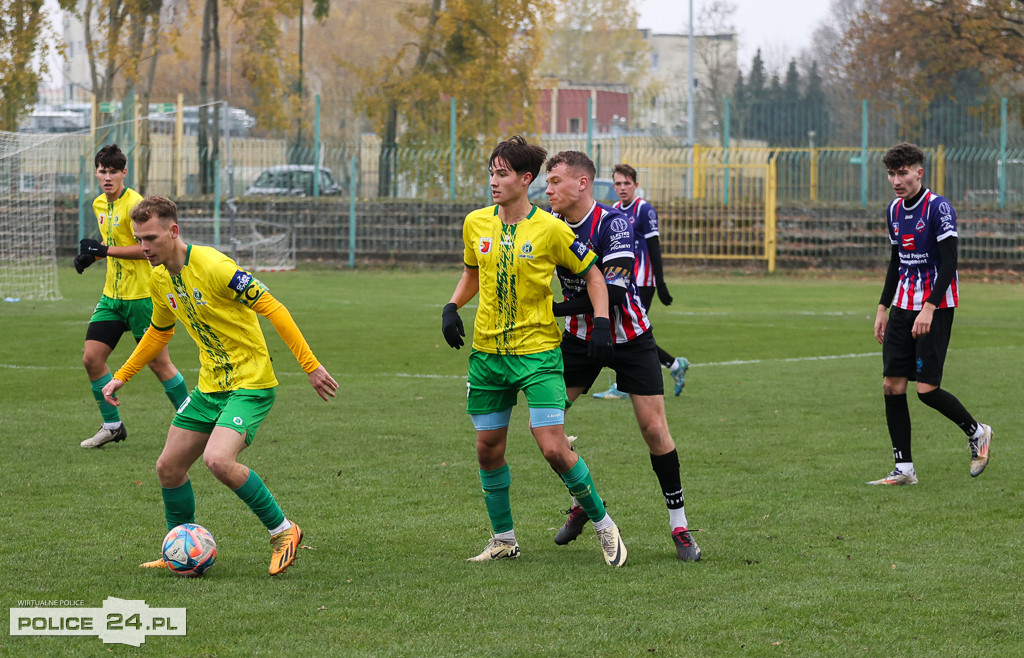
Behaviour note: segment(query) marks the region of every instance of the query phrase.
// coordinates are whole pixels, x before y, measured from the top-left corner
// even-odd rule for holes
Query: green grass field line
[[[192,581],[135,566],[155,556],[165,529],[155,466],[173,411],[155,377],[143,371],[120,394],[129,440],[94,452],[77,447],[100,422],[80,361],[86,324],[101,287],[100,271],[79,274],[61,268],[62,303],[0,303],[0,447],[5,475],[1,480],[0,601],[67,599],[98,608],[106,597],[145,600],[151,607],[187,607],[187,636],[150,636],[139,649],[90,637],[0,637],[0,656],[156,655],[517,656],[850,656],[1019,656],[1024,645],[1021,407],[1024,285],[964,279],[943,385],[995,431],[991,465],[980,478],[969,478],[967,441],[953,425],[909,395],[919,486],[893,489],[864,486],[893,467],[881,397],[881,357],[871,327],[882,275],[772,276],[674,272],[669,281],[675,304],[651,312],[658,342],[693,362],[683,395],[665,399],[669,425],[679,448],[689,518],[705,558],[695,565],[676,561],[663,502],[628,402],[581,398],[567,414],[567,425],[630,549],[629,565],[617,571],[604,565],[592,529],[565,548],[552,543],[569,498],[529,436],[525,403],[514,410],[508,445],[514,515],[523,557],[509,563],[469,564],[490,534],[477,474],[472,425],[464,410],[468,350],[451,351],[440,336],[440,309],[458,280],[459,270],[304,270],[260,276],[292,313],[321,362],[340,380],[339,396],[326,404],[314,394],[284,343],[263,323],[280,381],[276,405],[242,459],[260,474],[285,510],[307,533],[297,563],[279,578],[268,577],[269,538],[259,521],[199,463],[190,471],[198,504],[197,518],[219,541],[218,562],[207,576]],[[198,363],[196,348],[181,329],[171,342],[171,357],[194,386]],[[109,361],[116,368],[128,357],[133,341],[125,339]],[[461,312],[469,333],[474,309]]]

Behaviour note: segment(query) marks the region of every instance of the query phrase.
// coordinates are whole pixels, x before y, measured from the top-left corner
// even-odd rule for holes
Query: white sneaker
[[[989,460],[990,449],[990,445],[993,434],[992,427],[982,424],[983,434],[980,438],[969,440],[969,446],[971,451],[972,457],[970,464],[970,473],[971,477],[976,477],[982,473],[985,469]]]
[[[520,557],[520,548],[515,540],[508,541],[492,537],[483,551],[478,555],[467,559],[467,561],[476,562],[483,562],[502,559],[514,559]]]
[[[97,433],[88,439],[81,442],[80,446],[86,448],[100,448],[106,444],[112,442],[119,442],[127,439],[127,431],[125,426],[122,422],[117,428],[112,430],[101,427]]]
[[[623,566],[626,562],[628,553],[617,527],[613,522],[611,525],[604,529],[596,531],[597,536],[600,542],[606,564],[617,567]]]
[[[916,476],[916,472],[913,468],[908,474],[895,469],[885,477],[874,481],[867,482],[868,485],[913,485],[918,483]]]

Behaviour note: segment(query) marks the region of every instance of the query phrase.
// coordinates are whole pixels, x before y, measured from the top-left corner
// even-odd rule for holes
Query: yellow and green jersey
[[[561,265],[577,274],[582,274],[596,262],[597,256],[583,244],[563,221],[534,206],[528,216],[515,224],[506,224],[500,219],[497,204],[467,214],[463,227],[465,266],[479,270],[479,303],[474,326],[473,348],[482,352],[507,355],[533,354],[557,348],[560,344],[561,332],[552,313],[553,295],[551,285],[555,267]]]
[[[137,244],[132,228],[130,211],[143,197],[130,188],[125,188],[119,198],[112,203],[108,202],[105,194],[100,194],[93,202],[94,214],[97,220],[100,234],[100,241],[107,246],[132,246]],[[106,279],[102,295],[115,299],[128,300],[145,298],[149,296],[149,282],[152,268],[148,260],[141,260],[117,258],[106,258]]]
[[[264,295],[270,297],[264,285],[250,273],[238,267],[232,259],[211,247],[189,245],[185,263],[180,274],[172,276],[163,264],[153,268],[150,284],[153,301],[152,327],[164,332],[180,320],[198,347],[201,365],[198,387],[204,393],[229,391],[243,389],[254,390],[271,388],[278,384],[272,366],[265,338],[254,310]]]

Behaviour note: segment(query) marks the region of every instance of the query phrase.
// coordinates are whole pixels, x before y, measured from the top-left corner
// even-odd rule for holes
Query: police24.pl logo
[[[152,608],[143,600],[127,600],[114,597],[107,597],[100,608],[70,607],[19,607],[10,609],[10,636],[57,636],[88,635],[97,636],[106,644],[119,643],[138,647],[145,642],[147,635],[186,635],[187,608]]]

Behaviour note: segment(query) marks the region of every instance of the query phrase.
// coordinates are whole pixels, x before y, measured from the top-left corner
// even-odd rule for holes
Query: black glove
[[[588,346],[588,357],[595,365],[608,366],[612,364],[614,357],[614,343],[611,331],[609,318],[603,317],[595,317],[590,339]]]
[[[668,306],[672,304],[673,298],[670,294],[666,285],[659,281],[656,285],[657,296],[663,305]]]
[[[107,246],[94,239],[82,239],[80,243],[80,254],[92,256],[98,258],[106,257],[108,250]]]
[[[96,258],[95,256],[83,254],[79,254],[74,259],[74,266],[77,273],[82,274],[86,268],[87,268],[95,262]]]
[[[455,303],[451,302],[444,306],[442,314],[442,332],[445,339],[449,346],[456,349],[460,349],[464,344],[463,338],[465,334],[464,328]]]

